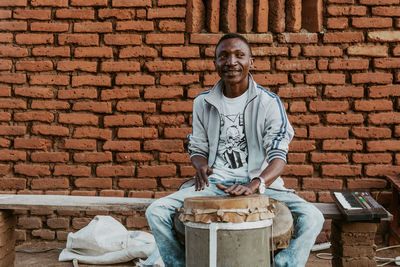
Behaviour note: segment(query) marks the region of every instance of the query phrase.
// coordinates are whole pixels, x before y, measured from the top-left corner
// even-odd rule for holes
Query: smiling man
[[[284,169],[289,144],[293,136],[293,130],[287,118],[284,107],[278,96],[256,84],[249,72],[254,63],[249,42],[241,35],[232,33],[223,36],[216,47],[214,64],[221,78],[213,88],[200,94],[194,101],[193,114],[193,130],[189,138],[189,152],[192,164],[196,170],[195,185],[177,192],[154,202],[146,211],[146,216],[156,241],[161,256],[166,266],[185,266],[185,250],[174,237],[172,231],[173,223],[171,217],[177,208],[181,207],[186,197],[224,195],[248,195],[259,193],[286,203],[294,218],[294,236],[288,248],[275,255],[275,266],[291,266],[296,267],[305,266],[310,250],[322,228],[324,219],[319,210],[296,195],[293,190],[286,189],[280,176]]]

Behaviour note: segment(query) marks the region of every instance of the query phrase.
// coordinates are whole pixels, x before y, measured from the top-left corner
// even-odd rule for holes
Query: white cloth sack
[[[149,233],[141,231],[129,231],[119,222],[111,216],[96,216],[87,226],[74,233],[69,233],[68,235],[66,248],[59,254],[59,261],[71,261],[76,258],[80,262],[88,264],[110,264],[126,262],[136,258],[147,258],[156,248],[156,244],[153,236]]]

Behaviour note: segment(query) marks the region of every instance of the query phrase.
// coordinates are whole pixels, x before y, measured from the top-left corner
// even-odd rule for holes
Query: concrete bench
[[[12,266],[15,258],[15,237],[14,230],[16,226],[16,217],[12,210],[35,210],[40,209],[78,211],[114,211],[118,212],[125,211],[144,211],[155,199],[141,198],[100,197],[73,196],[55,195],[0,195],[0,267],[7,267]],[[365,241],[365,233],[368,233],[368,246],[355,240],[351,245],[351,249],[357,246],[365,250],[372,249],[373,244],[370,244],[372,237],[372,243],[376,230],[376,223],[361,223],[363,227],[360,229],[360,223],[344,223],[340,212],[334,203],[315,203],[314,205],[320,209],[326,219],[332,219],[332,231],[336,230],[335,234],[341,236],[345,237],[347,233],[359,233],[359,231],[366,227],[367,231],[360,232]],[[346,244],[341,240],[332,240],[333,250],[345,257],[348,253],[346,251]],[[332,265],[335,266],[346,266],[344,265]]]

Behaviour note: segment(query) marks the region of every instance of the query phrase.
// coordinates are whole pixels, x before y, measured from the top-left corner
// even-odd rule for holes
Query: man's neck
[[[224,82],[224,88],[223,92],[225,96],[229,98],[233,98],[237,97],[241,95],[245,92],[247,91],[249,83],[247,78],[246,81],[246,82],[242,84],[240,83],[231,84]]]

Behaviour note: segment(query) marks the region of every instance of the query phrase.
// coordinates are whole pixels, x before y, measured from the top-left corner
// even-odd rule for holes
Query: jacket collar
[[[216,107],[220,110],[222,97],[223,95],[223,82],[221,78],[214,86],[210,91],[210,93],[205,96],[205,100]],[[258,94],[257,85],[253,78],[251,74],[249,72],[249,85],[247,91],[248,89],[248,99],[246,104],[255,98]]]

